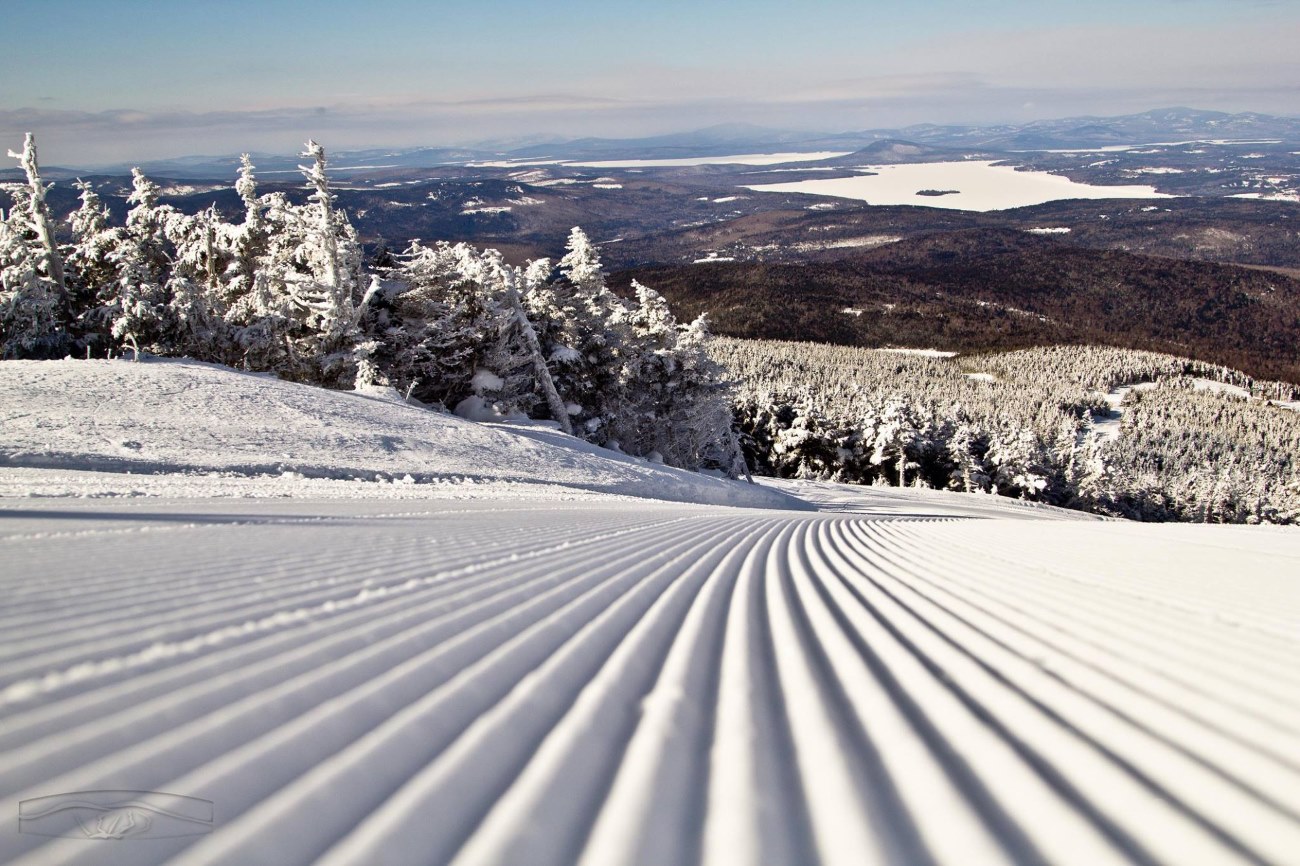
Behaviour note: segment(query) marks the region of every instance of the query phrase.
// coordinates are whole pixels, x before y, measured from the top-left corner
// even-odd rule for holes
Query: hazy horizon
[[[0,101],[0,144],[15,148],[25,131],[36,131],[47,164],[88,165],[245,151],[295,152],[308,135],[337,150],[377,147],[460,146],[480,141],[545,136],[627,138],[687,131],[727,122],[821,132],[904,127],[916,123],[987,125],[1080,116],[1111,116],[1181,105],[1208,110],[1300,116],[1300,8],[1273,0],[1246,0],[1231,7],[1207,0],[1098,1],[1085,5],[1008,0],[975,8],[958,0],[933,0],[917,10],[858,0],[821,0],[795,10],[771,0],[732,4],[661,0],[652,11],[626,0],[558,0],[541,9],[522,0],[449,1],[433,12],[415,0],[383,0],[361,7],[340,0],[196,3],[127,0],[106,4],[75,0],[12,0],[11,36],[0,66],[6,86]]]

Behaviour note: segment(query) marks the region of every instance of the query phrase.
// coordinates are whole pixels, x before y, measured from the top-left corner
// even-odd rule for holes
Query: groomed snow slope
[[[391,388],[362,393],[328,391],[198,362],[155,360],[145,363],[70,360],[57,362],[2,362],[0,370],[0,466],[142,473],[203,473],[268,478],[285,476],[357,481],[394,480],[417,484],[541,485],[699,503],[779,507],[793,502],[771,491],[653,465],[538,427],[484,425],[405,404]]]
[[[539,485],[475,484],[498,492],[475,501],[436,498],[453,486],[273,478],[275,500],[261,487],[228,488],[231,478],[154,475],[130,499],[0,498],[0,861],[36,864],[606,864],[1285,864],[1300,863],[1300,534],[1279,528],[1127,525],[980,497],[786,483],[774,486],[822,512],[654,502]],[[144,838],[169,820],[136,795],[136,805],[85,819],[126,833],[126,839],[44,838],[39,811],[18,831],[21,800],[95,790],[168,792],[213,803],[211,832],[189,838]],[[324,482],[393,499],[310,498]],[[65,470],[55,484],[66,494],[91,478],[135,477]],[[47,470],[0,470],[12,485]],[[6,391],[4,416],[19,414],[22,395]],[[28,429],[59,425],[38,407]],[[182,447],[156,439],[154,454]]]

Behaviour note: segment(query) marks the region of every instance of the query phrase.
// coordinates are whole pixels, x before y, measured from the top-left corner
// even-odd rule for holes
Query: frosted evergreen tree
[[[68,218],[73,242],[67,256],[68,288],[73,312],[72,318],[79,337],[88,350],[107,344],[110,324],[103,312],[112,302],[116,281],[115,251],[122,241],[120,229],[110,227],[108,209],[89,182],[78,180],[80,205]]]
[[[297,379],[310,378],[310,369],[295,357],[293,335],[300,329],[299,318],[290,298],[287,286],[288,276],[295,269],[294,258],[305,231],[299,209],[292,206],[283,193],[273,193],[262,199],[247,199],[248,211],[233,240],[234,272],[229,283],[230,297],[225,317],[234,344],[232,362],[247,369],[273,371]],[[241,178],[247,180],[243,190],[252,197],[251,166]]]
[[[956,417],[951,435],[946,439],[945,447],[947,460],[953,469],[948,484],[950,488],[967,492],[987,492],[991,481],[982,458],[988,449],[988,435],[957,406],[954,413]]]
[[[309,139],[302,155],[312,158],[312,163],[300,167],[313,193],[301,214],[282,214],[282,225],[298,243],[288,262],[275,265],[273,278],[281,279],[299,326],[289,334],[293,355],[301,376],[328,384],[352,385],[356,369],[352,349],[360,339],[358,302],[363,299],[360,287],[360,248],[355,233],[344,214],[335,211],[326,171],[327,163],[324,147]]]
[[[142,350],[161,351],[171,345],[163,287],[156,282],[152,263],[139,244],[126,243],[117,249],[113,257],[116,268],[115,294],[107,311],[110,325],[110,335],[116,347],[131,352],[132,360],[138,360]]]
[[[225,291],[221,279],[230,257],[223,244],[218,244],[218,235],[224,225],[214,206],[192,217],[179,215],[172,220],[169,230],[175,247],[165,293],[176,328],[174,339],[177,351],[193,357],[221,359],[228,355],[224,316],[226,309]]]
[[[580,227],[572,227],[566,246],[566,253],[559,263],[560,272],[579,293],[594,297],[606,291],[605,276],[598,252],[586,234]]]
[[[548,259],[531,261],[521,274],[523,291],[521,296],[519,278],[513,279],[507,289],[506,302],[514,317],[515,324],[524,342],[537,385],[545,401],[551,417],[567,435],[573,433],[566,406],[560,397],[552,377],[535,328],[527,314],[522,296],[532,296],[543,291],[549,277],[551,266]]]
[[[62,350],[66,342],[61,314],[61,298],[56,285],[43,270],[43,258],[31,243],[23,221],[0,220],[0,358],[33,358],[56,357]]]
[[[231,262],[227,266],[230,272],[227,281],[227,307],[232,307],[253,288],[255,274],[263,264],[268,252],[268,231],[266,217],[267,204],[258,197],[253,165],[249,154],[243,154],[235,187],[244,205],[244,218],[240,225],[227,229],[229,236],[226,242],[230,249]]]
[[[541,336],[555,384],[577,433],[590,441],[603,445],[613,434],[609,428],[611,421],[628,410],[628,397],[623,376],[625,343],[630,336],[630,313],[623,301],[606,287],[604,271],[595,247],[581,229],[575,227],[569,237],[566,254],[560,261],[561,281],[550,286],[548,291],[535,293],[532,298],[532,311],[548,324]]]
[[[503,291],[501,300],[507,317],[502,326],[495,352],[499,358],[494,365],[502,369],[508,364],[517,369],[522,360],[533,391],[540,394],[545,403],[550,416],[567,435],[573,433],[566,407],[558,393],[542,350],[536,331],[523,305],[522,295],[534,291],[543,284],[550,270],[549,260],[543,259],[532,262],[524,269],[507,267],[503,271]]]
[[[870,459],[872,464],[882,467],[891,462],[895,464],[897,487],[907,487],[907,471],[919,467],[908,454],[918,436],[915,420],[906,400],[898,395],[888,402],[881,415],[873,437],[873,451]]]
[[[624,449],[637,455],[658,454],[671,465],[694,469],[705,465],[731,473],[744,471],[733,432],[729,390],[723,369],[709,357],[706,346],[709,338],[707,320],[704,316],[684,328],[678,325],[666,301],[655,291],[634,281],[637,304],[627,317],[631,333],[624,343],[622,389],[626,396],[623,411],[609,420],[612,434]]]
[[[174,209],[160,204],[161,188],[136,168],[132,170],[133,190],[127,201],[132,207],[127,214],[126,224],[110,257],[115,270],[111,290],[102,293],[104,302],[99,313],[107,325],[109,337],[115,350],[130,351],[137,360],[141,351],[166,354],[174,350],[177,331],[170,307],[167,287],[171,270],[173,245],[168,235],[185,218]]]
[[[733,428],[731,408],[732,394],[726,371],[709,355],[708,345],[711,338],[707,316],[703,314],[679,331],[673,350],[673,358],[677,371],[671,383],[671,401],[667,416],[670,447],[668,463],[690,469],[704,467],[722,470],[733,476],[747,472]]]
[[[62,256],[56,244],[45,197],[48,187],[41,179],[34,137],[29,132],[21,152],[9,151],[9,156],[19,160],[28,181],[13,192],[13,206],[0,222],[0,319],[0,357],[55,357],[64,352],[69,342],[67,332],[68,302]]]
[[[235,190],[240,197],[245,209],[244,226],[250,233],[265,232],[265,223],[263,218],[264,206],[257,196],[257,186],[255,174],[255,168],[248,153],[243,153],[240,159],[240,166],[235,186]]]
[[[43,260],[42,269],[46,277],[51,280],[60,292],[65,291],[65,280],[62,258],[55,240],[54,230],[46,199],[48,188],[40,176],[37,150],[34,134],[28,132],[25,137],[24,146],[21,152],[7,151],[10,157],[19,160],[26,176],[27,184],[25,203],[27,211],[28,224],[36,236]]]
[[[416,242],[402,256],[393,276],[398,288],[376,296],[372,332],[382,337],[379,362],[395,386],[425,402],[453,408],[472,395],[482,396],[486,375],[474,384],[476,371],[483,370],[505,381],[510,371],[506,356],[522,357],[522,351],[511,353],[499,343],[514,314],[505,308],[506,276],[499,254],[488,257],[468,245],[439,243],[429,248]],[[493,389],[488,397],[503,397],[498,387]],[[495,348],[497,359],[489,359]]]

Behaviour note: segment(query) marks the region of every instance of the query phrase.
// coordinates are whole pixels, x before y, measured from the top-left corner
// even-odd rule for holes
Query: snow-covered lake
[[[1078,183],[1065,177],[1037,171],[1018,171],[1013,167],[986,161],[952,162],[867,166],[858,170],[871,173],[844,178],[818,179],[746,187],[757,192],[799,193],[857,199],[876,205],[913,205],[975,211],[986,211],[1028,206],[1061,199],[1170,198],[1147,185],[1099,186]],[[944,195],[920,195],[923,190],[943,191]]]

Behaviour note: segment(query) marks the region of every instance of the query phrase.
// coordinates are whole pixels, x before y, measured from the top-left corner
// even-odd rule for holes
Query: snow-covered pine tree
[[[245,208],[243,223],[223,230],[231,259],[227,266],[224,320],[229,338],[221,353],[224,361],[247,369],[285,371],[290,368],[291,344],[290,333],[294,326],[293,310],[285,285],[286,274],[292,269],[291,261],[298,239],[291,231],[301,232],[299,215],[281,192],[259,198],[251,157],[243,153],[236,186]]]
[[[56,244],[45,197],[48,187],[41,179],[34,136],[28,132],[21,153],[9,150],[9,155],[19,161],[26,175],[27,184],[14,189],[13,206],[0,222],[0,299],[0,357],[57,357],[67,349],[69,343],[66,327],[69,312],[62,256]]]
[[[968,416],[958,404],[954,409],[952,431],[945,444],[947,461],[953,467],[947,486],[952,489],[968,492],[987,492],[991,481],[983,460],[989,446],[988,434],[979,424]]]
[[[613,435],[609,429],[610,421],[628,410],[628,396],[623,387],[624,350],[630,335],[630,313],[624,302],[608,289],[597,250],[580,227],[571,230],[566,254],[559,263],[563,279],[529,295],[528,307],[534,318],[547,324],[538,331],[556,387],[565,404],[576,434],[602,445]]]
[[[708,320],[702,316],[686,327],[679,326],[666,301],[656,291],[634,281],[637,304],[628,317],[631,333],[625,341],[621,387],[625,395],[623,411],[609,420],[611,433],[625,450],[638,455],[657,453],[670,465],[693,469],[706,465],[729,473],[743,471],[743,461],[731,429],[730,394],[723,369],[707,354]]]
[[[265,216],[266,204],[258,197],[253,165],[249,154],[243,154],[235,187],[244,205],[244,217],[241,224],[227,229],[228,237],[224,240],[230,251],[230,261],[228,265],[226,307],[231,309],[248,293],[252,291],[255,275],[268,253],[267,225]]]
[[[141,351],[169,354],[176,348],[174,340],[178,333],[167,291],[174,247],[169,236],[185,218],[173,208],[160,204],[161,189],[137,168],[133,168],[133,191],[126,201],[132,206],[127,215],[126,226],[111,256],[115,268],[113,290],[106,295],[103,311],[113,348],[120,351],[130,351],[137,359]]]
[[[116,275],[115,253],[122,241],[122,229],[109,226],[109,210],[89,182],[78,180],[76,186],[79,191],[80,206],[67,217],[73,240],[66,259],[67,282],[71,309],[70,321],[78,346],[78,352],[101,354],[111,345],[111,323],[108,313],[116,293]]]
[[[65,289],[65,281],[62,258],[55,241],[54,230],[46,199],[47,187],[40,175],[37,149],[34,135],[30,132],[25,135],[23,151],[19,152],[7,151],[10,157],[19,160],[26,176],[27,186],[26,206],[28,211],[29,225],[34,232],[42,254],[44,272],[60,291]]]
[[[551,374],[535,328],[529,318],[522,298],[542,291],[549,278],[551,267],[549,259],[531,261],[526,268],[516,273],[507,285],[505,301],[514,318],[514,325],[523,341],[536,384],[537,390],[541,393],[551,417],[567,435],[573,432],[566,406],[560,397]]]
[[[513,315],[503,306],[505,278],[499,256],[485,260],[484,254],[465,244],[452,245],[442,242],[428,248],[417,241],[399,259],[399,266],[392,271],[393,285],[376,296],[371,323],[372,335],[381,342],[376,362],[396,387],[425,402],[453,408],[482,389],[488,377],[480,377],[477,391],[473,380],[481,368],[504,381],[503,371],[487,370],[489,350],[498,346],[504,328]]]
[[[896,395],[885,404],[874,432],[872,454],[870,460],[872,464],[883,467],[892,462],[895,466],[897,487],[907,486],[908,470],[918,467],[909,452],[918,436],[916,419],[909,403],[903,395]]]
[[[734,477],[747,472],[734,430],[731,408],[733,393],[727,372],[709,354],[708,347],[711,337],[707,315],[702,314],[685,327],[679,327],[672,355],[677,369],[672,381],[671,409],[667,414],[671,453],[667,462],[689,469],[708,468],[722,470]]]
[[[216,240],[224,224],[214,206],[191,217],[177,214],[171,221],[168,229],[174,245],[173,261],[165,292],[176,330],[173,340],[177,351],[188,356],[207,359],[219,359],[226,355],[227,340],[224,319],[226,300],[221,278],[231,256]]]
[[[7,218],[0,221],[0,358],[39,358],[58,357],[66,344],[61,313],[61,299],[56,285],[43,270],[42,258],[33,246],[24,221]]]
[[[302,154],[313,162],[299,167],[313,193],[298,219],[284,220],[284,227],[291,230],[298,243],[288,267],[277,269],[300,327],[290,333],[294,356],[305,377],[326,384],[352,386],[356,371],[353,350],[360,338],[359,322],[361,313],[358,304],[364,298],[360,284],[360,249],[355,232],[344,214],[333,208],[334,197],[329,188],[326,152],[320,144],[309,140]]]

